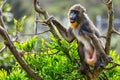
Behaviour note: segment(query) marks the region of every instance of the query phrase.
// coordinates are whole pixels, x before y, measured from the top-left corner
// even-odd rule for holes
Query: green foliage
[[[0,80],[7,80],[8,79],[7,72],[8,71],[6,71],[2,69],[1,71],[0,69]]]
[[[120,66],[118,66],[112,69],[107,71],[107,74],[110,80],[120,80]],[[110,57],[111,55],[114,61],[115,62],[120,64],[120,56],[118,55],[116,55],[116,51],[110,51]]]
[[[16,32],[17,31],[22,31],[23,30],[23,26],[26,18],[26,16],[23,16],[21,20],[17,21],[19,20],[14,19],[14,24]]]
[[[31,39],[27,40],[26,41],[21,43],[15,42],[14,41],[14,45],[15,45],[17,49],[22,50],[29,52],[32,51],[35,46],[37,40],[37,36],[32,37]]]
[[[16,43],[15,44],[18,49],[22,50],[22,49],[26,50],[27,52],[29,49],[29,54],[30,55],[26,54],[25,53],[24,57],[23,57],[26,62],[34,71],[36,73],[41,76],[45,80],[78,80],[76,79],[85,80],[83,77],[83,76],[78,73],[79,66],[74,61],[76,58],[79,62],[79,58],[77,52],[77,45],[76,41],[74,41],[71,43],[70,44],[64,40],[62,40],[59,42],[53,37],[51,37],[51,41],[46,43],[44,39],[41,39],[41,44],[39,44],[39,48],[43,48],[40,50],[42,51],[35,54],[32,52],[30,52],[32,49],[33,51],[33,46],[32,48],[28,47],[28,43],[29,45],[29,46],[34,43],[34,46],[37,39],[36,35],[35,37],[34,37],[20,44]],[[0,70],[0,80],[30,80],[31,78],[25,73],[24,72],[20,67],[20,65],[16,64],[12,69],[11,74],[10,72],[9,76],[5,70]],[[108,71],[106,71],[106,73],[109,78],[109,80],[120,80],[120,67],[115,67],[115,68]],[[115,62],[120,63],[120,56],[116,56],[116,52],[114,51],[110,51],[110,54]],[[65,46],[69,51],[69,53],[72,60],[71,60],[67,57],[65,51],[66,53]],[[24,49],[23,43],[25,44],[26,42],[26,48]]]
[[[33,69],[35,69],[33,70],[44,78],[44,80],[57,80],[59,79],[64,80],[62,79],[67,80],[74,80],[78,78],[82,78],[83,77],[79,75],[78,70],[78,65],[74,63],[68,58],[67,58],[65,53],[61,50],[65,49],[62,47],[65,46],[72,51],[72,47],[77,47],[76,45],[76,41],[75,41],[71,44],[68,43],[64,40],[61,41],[61,44],[59,43],[58,42],[55,38],[52,37],[51,40],[50,44],[49,42],[44,42],[44,39],[42,39],[42,42],[40,46],[42,47],[44,51],[37,54],[36,57],[32,52],[29,56],[25,56],[25,59],[27,62],[32,68]],[[75,49],[74,52],[75,53],[70,53],[70,55],[75,55],[71,57],[73,58],[72,59],[72,60],[76,59],[76,58],[75,54],[76,56],[77,54]],[[49,48],[44,47],[45,43],[48,47]],[[48,50],[45,50],[46,49]]]
[[[4,69],[0,70],[0,80],[29,80],[26,76],[26,74],[18,67],[20,66],[16,66],[19,64],[15,65],[12,69],[12,70],[10,74],[8,76],[7,71],[3,70]]]
[[[19,68],[18,63],[16,63],[15,66],[13,66],[12,70],[9,76],[8,75],[8,80],[24,80],[22,79],[26,80],[30,80],[25,76],[27,75],[23,72],[25,71],[21,71],[23,70]]]

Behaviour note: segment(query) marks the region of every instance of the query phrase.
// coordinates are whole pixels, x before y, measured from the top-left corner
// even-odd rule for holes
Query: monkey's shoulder
[[[80,26],[80,30],[81,32],[84,31],[91,33],[92,31],[92,27],[88,21],[83,22]]]
[[[80,25],[80,29],[79,30],[80,32],[84,32],[89,34],[90,33],[94,33],[98,38],[100,35],[100,33],[93,23],[89,22],[90,21],[85,21],[84,23]]]

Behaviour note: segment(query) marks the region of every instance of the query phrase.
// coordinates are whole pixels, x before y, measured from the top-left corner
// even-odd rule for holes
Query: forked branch
[[[105,48],[106,54],[109,54],[109,52],[111,41],[111,37],[113,33],[118,34],[116,35],[120,35],[120,33],[114,29],[113,25],[114,26],[113,24],[114,18],[113,3],[113,1],[111,0],[105,0],[104,3],[106,4],[108,11],[108,27],[106,41]]]
[[[36,12],[38,12],[38,13],[43,15],[45,20],[47,20],[49,17],[48,13],[43,9],[40,7],[40,5],[39,0],[34,0],[34,7]],[[60,40],[60,38],[57,34],[52,24],[50,22],[48,25],[49,29],[50,27],[50,32],[53,34],[56,39]]]
[[[110,55],[109,54],[109,51],[111,42],[111,38],[113,29],[113,23],[114,17],[113,4],[112,0],[106,0],[104,1],[107,7],[108,11],[108,27],[106,41],[105,48],[106,54]]]
[[[49,16],[47,12],[40,7],[40,5],[39,0],[34,0],[34,7],[36,11],[37,13],[38,11],[38,13],[43,15],[45,19],[48,19]]]

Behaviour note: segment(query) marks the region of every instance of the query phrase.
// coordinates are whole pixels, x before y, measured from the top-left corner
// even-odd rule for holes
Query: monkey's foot
[[[106,56],[107,63],[108,62],[112,62],[113,60],[113,58],[109,56]]]
[[[79,69],[79,71],[81,74],[85,74],[90,71],[90,67],[89,69],[88,65],[83,66],[82,64]]]
[[[100,62],[96,62],[94,65],[94,69],[104,68],[105,67],[105,63]]]

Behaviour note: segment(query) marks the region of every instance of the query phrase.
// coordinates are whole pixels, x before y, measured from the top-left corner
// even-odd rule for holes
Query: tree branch
[[[5,27],[5,26],[2,16],[3,7],[4,7],[7,1],[8,0],[4,0],[1,6],[0,7],[0,24],[4,29]]]
[[[48,13],[40,7],[40,5],[39,0],[34,0],[34,7],[36,12],[38,12],[38,13],[43,15],[45,20],[47,20],[49,17]],[[50,31],[56,39],[61,40],[59,36],[57,34],[52,24],[50,22],[48,25],[50,29]]]
[[[2,11],[3,9],[3,8],[7,2],[7,0],[4,0],[0,8],[1,8]]]
[[[43,34],[50,31],[51,30],[47,30],[36,34],[32,34],[22,33],[18,33],[21,34],[23,36],[27,36],[25,35],[30,36]]]
[[[4,47],[0,50],[0,54],[1,53],[7,48],[4,44]]]
[[[116,66],[120,66],[120,64],[114,62],[110,62],[112,63],[112,66],[103,68],[106,70],[109,70],[116,67]]]
[[[34,0],[34,7],[36,12],[38,12],[38,13],[43,15],[45,19],[48,19],[49,16],[47,12],[40,7],[40,5],[39,0]]]
[[[38,22],[36,21],[34,27],[34,34],[36,35],[38,31],[37,32],[38,26]],[[39,19],[39,15],[36,11],[36,15],[35,16],[36,20],[38,20]]]
[[[100,38],[106,39],[106,36],[102,36],[104,35],[100,36]]]
[[[109,54],[110,45],[111,43],[111,39],[113,28],[113,22],[114,16],[113,12],[114,14],[113,8],[113,4],[112,0],[105,0],[105,3],[107,7],[108,11],[108,27],[106,41],[105,48],[106,54]]]
[[[119,32],[115,30],[113,30],[112,33],[114,33],[120,36],[120,32]]]
[[[110,4],[112,0],[103,0],[105,4]]]

